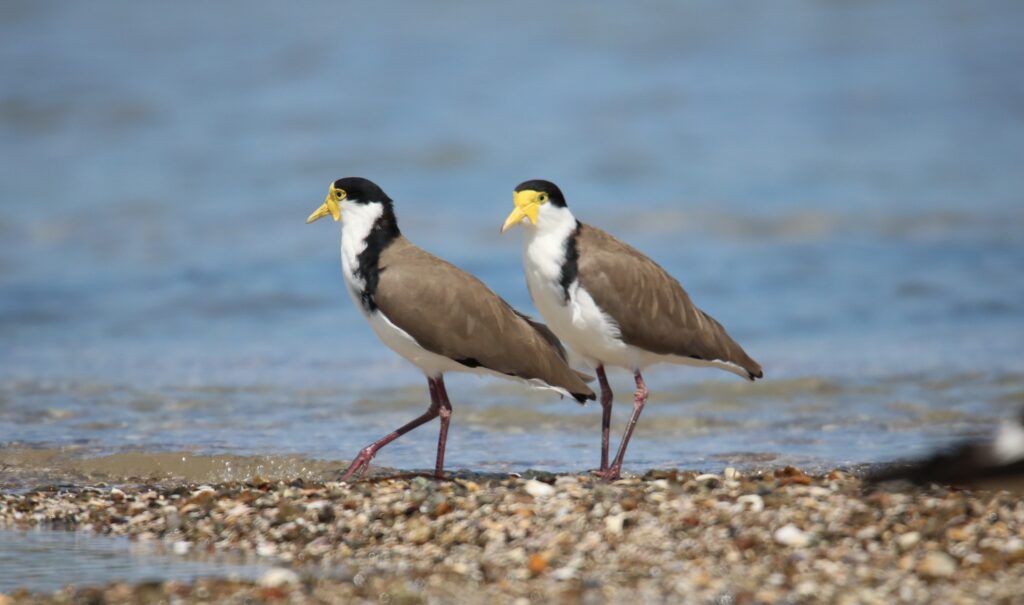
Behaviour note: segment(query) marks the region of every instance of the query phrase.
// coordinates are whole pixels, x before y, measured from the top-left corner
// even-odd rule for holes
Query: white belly
[[[447,371],[469,371],[467,367],[448,358],[431,352],[422,347],[406,332],[394,324],[378,310],[368,314],[363,310],[364,315],[374,331],[383,343],[398,354],[418,367],[429,377],[436,377]]]
[[[590,295],[575,281],[569,286],[569,298],[567,302],[559,280],[561,269],[560,263],[550,262],[550,257],[535,263],[527,249],[524,263],[529,291],[533,300],[544,320],[555,334],[575,353],[593,367],[601,364],[635,368],[644,365],[644,352],[621,341],[618,324],[598,307]]]

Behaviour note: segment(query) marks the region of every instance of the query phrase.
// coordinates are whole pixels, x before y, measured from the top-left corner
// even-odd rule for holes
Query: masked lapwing
[[[444,372],[467,372],[492,375],[516,380],[574,398],[581,403],[596,396],[584,381],[586,377],[567,366],[565,350],[547,327],[516,311],[477,278],[411,244],[399,231],[391,199],[374,183],[364,178],[350,177],[334,181],[323,204],[306,219],[308,224],[328,215],[341,222],[341,261],[344,281],[352,298],[379,338],[394,351],[418,367],[426,375],[431,402],[427,412],[362,449],[343,475],[344,481],[365,470],[378,450],[398,437],[439,416],[441,425],[434,473],[441,478],[451,408],[443,378]]]
[[[1020,409],[1017,418],[1003,421],[993,435],[987,438],[966,440],[955,446],[913,463],[889,465],[869,475],[869,480],[874,483],[890,481],[908,481],[918,485],[939,484],[982,489],[1003,490],[1024,493],[1024,409]]]
[[[602,448],[599,474],[608,480],[619,478],[625,451],[648,395],[641,370],[657,362],[720,368],[752,381],[763,376],[761,367],[739,346],[716,320],[695,306],[677,280],[651,259],[603,231],[577,220],[566,204],[559,187],[545,180],[531,180],[518,185],[513,196],[514,208],[502,227],[502,232],[522,222],[525,226],[523,257],[527,283],[532,299],[551,330],[571,349],[595,368],[601,388],[602,420]],[[614,460],[609,466],[608,449],[612,396],[604,367],[619,366],[634,372],[636,388],[633,411]]]

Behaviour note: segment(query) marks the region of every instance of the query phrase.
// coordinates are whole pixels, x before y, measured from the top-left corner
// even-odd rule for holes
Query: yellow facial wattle
[[[307,218],[306,223],[308,224],[330,214],[336,222],[340,220],[341,215],[340,210],[340,202],[344,199],[346,195],[345,191],[336,188],[332,185],[322,205]]]
[[[514,208],[507,218],[501,230],[502,234],[512,227],[521,223],[524,219],[528,219],[533,225],[536,225],[540,206],[542,204],[541,193],[533,190],[523,190],[514,192],[513,197]]]

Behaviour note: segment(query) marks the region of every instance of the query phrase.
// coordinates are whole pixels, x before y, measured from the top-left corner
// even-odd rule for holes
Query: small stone
[[[762,496],[755,494],[746,494],[737,498],[737,503],[742,505],[748,507],[751,512],[760,512],[764,510],[764,502]]]
[[[605,526],[607,531],[612,534],[617,535],[621,534],[623,530],[625,518],[625,513],[618,513],[620,514],[610,515],[605,518]]]
[[[115,487],[110,489],[110,495],[111,499],[115,502],[122,502],[125,498],[125,493],[121,490]]]
[[[297,584],[300,580],[297,573],[289,569],[277,567],[267,570],[259,580],[260,587],[269,588],[276,588],[290,584]]]
[[[810,538],[808,534],[792,524],[788,524],[775,531],[773,536],[775,541],[783,545],[797,548],[806,546],[810,542]]]
[[[432,538],[433,532],[431,526],[424,524],[415,527],[407,532],[406,539],[415,544],[425,544]]]
[[[572,566],[565,566],[551,572],[550,575],[554,580],[563,581],[574,579],[578,574],[578,569]]]
[[[818,593],[819,588],[813,581],[804,581],[796,586],[796,593],[801,596],[806,597],[810,597]]]
[[[934,551],[928,553],[922,558],[917,567],[917,571],[919,574],[935,578],[947,578],[952,576],[956,572],[957,564],[955,560],[949,555],[940,551]]]
[[[878,528],[872,525],[869,525],[859,530],[856,534],[856,538],[860,540],[871,540],[877,537],[878,533]]]
[[[536,498],[546,498],[551,496],[556,492],[555,488],[548,484],[532,479],[525,483],[524,488],[527,493]]]
[[[530,572],[535,575],[543,573],[548,567],[548,557],[541,553],[535,553],[530,555],[528,559],[527,566]]]
[[[723,475],[726,480],[735,480],[739,478],[739,474],[737,470],[733,467],[728,467],[724,469]]]
[[[901,534],[897,539],[897,544],[900,549],[905,551],[911,549],[919,543],[921,539],[921,533],[914,531]]]
[[[172,551],[177,555],[185,555],[190,551],[192,546],[190,542],[184,541],[176,541],[172,547]]]

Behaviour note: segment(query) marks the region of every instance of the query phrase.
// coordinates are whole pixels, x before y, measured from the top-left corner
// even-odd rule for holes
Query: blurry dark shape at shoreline
[[[936,484],[984,489],[1002,489],[1024,493],[1024,409],[1015,420],[1003,422],[991,440],[971,440],[916,463],[898,463],[887,466],[868,476],[868,481],[875,484],[893,481],[905,481],[918,485]]]

